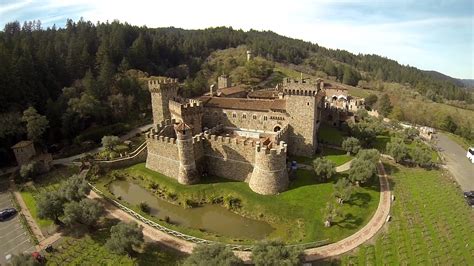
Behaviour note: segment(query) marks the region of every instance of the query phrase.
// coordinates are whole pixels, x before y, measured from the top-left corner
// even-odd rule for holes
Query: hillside
[[[308,76],[325,78],[346,84],[363,96],[371,94],[384,94],[386,84],[398,84],[404,88],[403,92],[416,93],[420,102],[449,104],[469,109],[473,104],[473,92],[461,87],[459,83],[440,75],[433,75],[412,67],[400,65],[396,61],[375,55],[355,55],[343,50],[328,49],[315,44],[282,36],[266,31],[245,31],[222,27],[199,30],[186,30],[174,28],[151,28],[134,26],[116,21],[96,24],[89,22],[68,20],[64,28],[42,28],[37,22],[25,22],[22,27],[18,22],[8,23],[0,35],[0,121],[3,125],[0,130],[0,162],[7,162],[12,159],[9,147],[19,140],[26,138],[27,131],[21,118],[24,111],[31,106],[47,119],[48,125],[38,140],[42,147],[75,145],[80,148],[85,140],[98,141],[103,134],[117,134],[134,124],[144,120],[150,112],[149,95],[143,83],[143,78],[152,75],[167,76],[179,79],[184,84],[182,94],[189,96],[199,95],[205,91],[218,74],[229,73],[235,81],[252,86],[262,87],[274,85],[284,77],[302,72]],[[431,124],[445,128],[448,120],[450,131],[471,138],[473,125],[461,113],[436,111],[437,116]],[[244,51],[248,49],[256,56],[250,63],[246,63]]]

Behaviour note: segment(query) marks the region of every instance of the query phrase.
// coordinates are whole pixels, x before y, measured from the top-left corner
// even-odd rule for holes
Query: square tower
[[[151,94],[152,109],[153,117],[153,122],[155,126],[168,119],[171,119],[171,116],[169,108],[169,101],[177,96],[178,88],[178,84],[177,79],[166,78],[164,79],[150,79],[148,82],[148,87]]]
[[[30,161],[36,154],[35,148],[33,142],[28,140],[24,140],[26,141],[21,141],[11,147],[15,155],[18,165],[19,166],[29,163]]]

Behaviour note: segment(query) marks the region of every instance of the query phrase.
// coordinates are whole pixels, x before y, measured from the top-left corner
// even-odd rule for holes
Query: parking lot
[[[33,241],[31,241],[30,237],[26,229],[21,225],[19,213],[12,218],[8,220],[0,222],[0,265],[6,265],[6,259],[5,257],[9,254],[18,254],[24,252],[33,252],[35,249]],[[11,193],[7,191],[8,182],[2,182],[0,185],[0,210],[7,208],[14,207]]]

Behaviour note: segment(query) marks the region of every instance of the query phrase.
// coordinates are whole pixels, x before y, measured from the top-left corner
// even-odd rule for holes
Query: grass
[[[54,168],[48,173],[38,176],[32,186],[23,186],[20,193],[32,216],[42,231],[46,233],[49,228],[53,225],[53,221],[46,219],[40,219],[37,215],[36,198],[41,192],[45,192],[57,189],[59,183],[75,173],[78,173],[78,167],[61,167],[63,166]]]
[[[37,211],[36,200],[34,197],[32,192],[24,191],[22,191],[21,194],[22,197],[33,218],[41,229],[47,228],[53,224],[53,221],[48,219],[42,219],[38,218]]]
[[[53,245],[54,249],[53,253],[46,253],[47,265],[177,265],[178,259],[178,254],[170,251],[166,251],[154,243],[146,243],[144,247],[132,256],[124,255],[118,255],[110,252],[104,245],[110,234],[110,227],[105,227],[89,235],[85,235],[78,237],[67,236],[62,238]]]
[[[391,211],[392,219],[385,230],[369,245],[364,245],[348,255],[343,256],[341,262],[346,265],[474,265],[474,212],[466,203],[458,187],[443,173],[439,171],[416,168],[409,168],[392,164],[387,167],[391,172],[395,200]]]
[[[343,138],[347,135],[342,131],[340,130],[335,127],[322,123],[319,128],[319,138],[318,138],[320,142],[339,146],[342,144]]]
[[[338,166],[342,165],[351,160],[352,160],[353,156],[347,154],[345,151],[326,147],[324,147],[321,154],[312,157],[298,156],[294,156],[290,157],[291,162],[292,160],[296,161],[299,163],[308,165],[312,165],[313,162],[316,158],[321,157],[328,159],[328,160],[333,162],[336,166]]]
[[[354,233],[370,220],[378,204],[379,198],[379,192],[378,181],[373,185],[357,188],[351,201],[343,205],[342,210],[345,215],[336,221],[336,225],[329,228],[323,227],[323,212],[327,202],[332,199],[333,185],[337,179],[346,175],[340,174],[332,180],[322,183],[317,182],[313,171],[297,170],[297,180],[292,182],[288,190],[277,195],[264,196],[251,191],[247,183],[234,181],[218,178],[210,178],[198,184],[189,186],[179,184],[176,180],[172,179],[146,168],[144,164],[137,165],[118,171],[136,177],[134,181],[146,188],[152,182],[157,183],[167,191],[179,195],[177,200],[182,206],[187,199],[191,199],[197,202],[205,201],[210,203],[214,198],[231,196],[241,200],[242,207],[235,212],[247,217],[265,221],[271,224],[275,229],[268,238],[282,240],[289,243],[303,243],[323,240],[336,241]],[[232,239],[222,236],[218,236],[183,227],[167,225],[177,230],[200,237],[231,243],[249,243],[249,239]],[[97,186],[103,190],[107,188],[107,180]]]

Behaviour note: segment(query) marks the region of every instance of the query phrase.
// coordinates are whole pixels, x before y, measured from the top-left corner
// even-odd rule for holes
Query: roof
[[[259,99],[237,98],[231,98],[213,97],[203,96],[199,99],[204,102],[204,107],[219,108],[227,109],[246,110],[264,111],[279,110],[286,110],[286,100],[282,99],[267,100]]]
[[[176,130],[181,131],[190,130],[191,128],[192,127],[187,124],[183,122],[178,123],[180,124],[175,125],[175,127],[174,127]]]
[[[239,93],[246,92],[246,89],[240,86],[235,86],[231,87],[223,88],[217,90],[218,95],[221,96],[228,96]]]
[[[21,141],[17,143],[11,147],[12,149],[19,148],[23,148],[33,144],[33,142],[29,140],[25,140]]]
[[[253,91],[248,94],[248,97],[253,98],[268,98],[270,99],[278,97],[278,91],[274,90],[255,90],[257,91]]]

